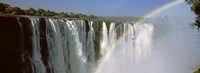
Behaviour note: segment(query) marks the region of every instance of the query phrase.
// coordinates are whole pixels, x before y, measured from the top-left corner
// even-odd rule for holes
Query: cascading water
[[[124,23],[118,27],[113,31],[115,32],[118,34],[124,34],[126,30],[127,31],[128,31],[122,40],[118,43],[114,49],[114,51],[109,55],[111,55],[109,59],[107,61],[106,60],[104,65],[103,65],[101,70],[100,73],[141,73],[138,69],[142,63],[140,63],[138,62],[144,61],[147,57],[147,56],[151,49],[152,43],[152,39],[153,29],[154,31],[153,25],[149,24],[142,24],[137,26],[133,28],[132,24]],[[122,31],[120,32],[116,32],[117,31]],[[116,42],[111,42],[114,43]],[[112,41],[111,39],[110,41]]]
[[[143,18],[133,17],[132,16],[127,18],[121,17],[99,17],[99,19],[83,20],[76,18],[58,18],[58,16],[64,16],[59,13],[50,12],[50,16],[53,14],[52,17],[48,17],[49,13],[45,14],[50,10],[42,12],[40,9],[36,10],[36,15],[45,15],[40,17],[38,16],[32,16],[22,15],[24,10],[16,11],[15,9],[10,12],[6,12],[14,7],[4,8],[8,5],[2,2],[0,8],[2,9],[2,5],[5,11],[0,11],[0,73],[192,73],[200,68],[200,57],[199,35],[196,35],[200,32],[195,31],[195,28],[190,28],[189,24],[194,23],[195,15],[188,11],[191,9],[183,3],[179,3],[179,0],[175,0],[168,3],[165,1],[160,4],[165,3],[167,4],[161,6],[156,9],[152,11],[148,12],[141,12],[138,16],[146,15]],[[125,12],[122,7],[117,6],[112,10],[105,11],[103,15],[112,14],[113,11],[115,16],[116,15],[115,11],[119,11],[121,15],[132,15],[130,14],[122,14]],[[138,22],[129,23],[131,19],[141,22],[144,18],[144,22],[137,25],[134,25]],[[132,7],[137,9],[134,11],[130,11],[127,13],[138,13],[140,8]],[[86,17],[93,18],[93,16],[86,16],[78,13],[77,15],[85,18]],[[113,19],[111,20],[99,21],[97,20],[103,20],[105,19]],[[35,10],[33,13],[31,9],[31,14],[35,15]],[[72,12],[68,15],[74,17]],[[12,0],[8,2],[13,4]],[[155,5],[149,9],[155,8]],[[131,8],[125,8],[126,11]],[[120,22],[123,20],[128,20],[124,22]],[[115,7],[119,3],[115,3]],[[101,12],[96,12],[101,15]],[[80,11],[86,11],[84,9]],[[117,22],[111,22],[112,20]]]
[[[45,50],[49,53],[46,54],[47,58],[47,65],[45,65],[41,56],[42,54],[40,45],[40,27],[39,22],[40,24],[39,18],[30,18],[31,22],[32,36],[32,41],[33,49],[32,48],[33,56],[31,60],[32,69],[33,73],[83,73],[81,72],[86,73],[93,71],[89,68],[93,68],[95,64],[94,63],[94,58],[95,52],[94,54],[93,35],[93,31],[92,22],[88,24],[90,31],[89,29],[88,33],[86,38],[86,23],[82,20],[71,20],[51,19],[45,18],[46,24],[46,32],[45,32],[42,34],[46,33],[47,43],[48,49]]]
[[[146,57],[150,51],[153,46],[152,42],[153,44],[153,38],[152,40],[154,28],[152,24],[143,24],[138,26],[135,28],[135,34],[136,32],[135,37],[136,35],[135,40],[135,47],[134,45],[135,50],[135,54],[136,58],[141,57],[147,58]]]
[[[190,32],[184,30],[177,25],[172,27],[172,25],[167,25],[168,23],[164,23],[165,25],[155,25],[158,23],[149,24],[151,23],[144,23],[137,25],[125,22],[113,22],[95,21],[91,21],[75,19],[65,19],[45,18],[29,17],[30,25],[25,25],[18,19],[19,25],[23,29],[19,30],[25,32],[25,30],[32,32],[27,33],[23,33],[22,37],[29,37],[24,35],[30,34],[30,42],[32,46],[31,45],[29,50],[23,49],[22,58],[25,64],[24,73],[28,72],[37,73],[92,73],[97,72],[95,67],[98,67],[99,73],[161,73],[163,70],[166,73],[181,73],[180,69],[187,69],[180,66],[183,66],[177,63],[181,60],[185,60],[181,64],[189,62],[189,60],[180,57],[192,57],[182,54],[185,53],[198,51],[197,46],[186,46],[182,47],[183,44],[187,45],[186,41],[195,44],[194,42],[188,40],[188,35],[183,34],[183,32]],[[182,67],[178,70],[172,69],[170,64],[179,65],[175,67]],[[192,60],[197,64],[198,59],[190,58]],[[109,58],[102,60],[105,56],[109,56]],[[29,41],[29,39],[24,38],[23,41]],[[186,67],[193,65],[189,63]],[[183,28],[188,29],[184,24]],[[191,47],[191,51],[186,49]],[[187,50],[188,51],[181,51],[181,49]],[[168,57],[169,54],[174,57]],[[165,29],[157,29],[161,27]],[[98,66],[99,64],[103,64],[99,67]],[[46,47],[44,46],[46,42]],[[28,29],[25,27],[29,27]],[[28,43],[24,43],[23,45]],[[179,36],[177,37],[173,36]],[[178,53],[178,55],[175,54]],[[178,23],[173,23],[174,24]]]
[[[57,19],[45,18],[44,20],[46,24],[45,23],[45,32],[40,31],[42,26],[44,26],[40,24],[40,19],[35,17],[30,17],[29,19],[31,20],[32,40],[33,50],[32,48],[33,55],[30,60],[31,60],[31,67],[33,72],[36,73],[93,73],[95,69],[95,66],[99,63],[97,58],[99,55],[99,59],[105,56],[105,55],[112,46],[115,42],[117,38],[121,37],[121,35],[126,33],[126,31],[129,31],[125,37],[121,40],[117,46],[116,44],[115,50],[116,54],[111,56],[116,56],[123,55],[122,60],[129,60],[131,61],[130,62],[135,60],[133,55],[135,55],[139,56],[142,50],[143,52],[147,46],[146,45],[150,45],[151,41],[146,43],[146,40],[150,39],[152,32],[153,26],[148,24],[144,24],[139,27],[137,27],[133,28],[132,24],[126,23],[117,23],[113,22],[109,24],[105,22],[99,22],[93,21],[75,20],[61,19]],[[45,33],[46,37],[47,47],[45,51],[46,51],[46,53],[42,52],[41,45],[41,39],[45,40],[40,36]],[[143,40],[141,36],[145,36],[148,37]],[[100,32],[100,34],[95,34],[95,32]],[[119,51],[124,51],[121,55]],[[136,47],[141,47],[138,49],[134,49],[134,48],[138,48]],[[140,53],[136,53],[139,49]],[[99,41],[95,39],[98,37]],[[96,46],[99,45],[99,48],[94,46]],[[46,60],[44,62],[44,56]],[[98,29],[101,31],[96,31]],[[145,33],[144,35],[140,33]],[[124,56],[127,54],[129,56]],[[117,67],[116,65],[113,69]],[[133,58],[129,59],[129,57]],[[127,69],[123,69],[121,70],[125,70]],[[99,52],[99,54],[96,53]],[[110,73],[109,70],[108,73]],[[147,29],[150,28],[152,29]],[[132,66],[133,62],[131,65]],[[126,66],[125,64],[124,67]]]
[[[106,24],[107,23],[103,22],[102,27],[102,35],[103,35],[101,43],[101,51],[100,51],[103,56],[105,53],[106,53],[108,48],[109,48],[108,45],[108,40],[107,29]]]
[[[32,33],[32,38],[33,52],[33,56],[32,60],[33,64],[32,62],[32,68],[33,72],[38,73],[45,73],[46,71],[44,64],[42,63],[40,50],[41,50],[40,46],[40,42],[39,39],[40,41],[39,36],[39,18],[29,18],[31,19],[32,31],[33,35]]]
[[[83,50],[83,44],[85,44],[86,43],[82,43],[81,40],[85,40],[86,39],[80,34],[84,33],[79,29],[83,29],[83,22],[82,20],[70,21],[67,20],[66,23],[62,20],[57,19],[59,20],[48,19],[47,28],[48,46],[50,50],[50,56],[49,63],[50,61],[50,66],[52,66],[52,71],[53,69],[54,73],[67,73],[71,72],[72,73],[76,73],[85,72],[84,66],[85,66],[86,61],[87,61],[85,56],[82,50]],[[83,38],[80,39],[80,37],[83,37]],[[67,70],[69,71],[66,71]]]

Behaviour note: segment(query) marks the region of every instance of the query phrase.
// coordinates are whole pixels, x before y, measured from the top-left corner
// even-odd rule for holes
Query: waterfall
[[[103,65],[101,70],[100,73],[143,73],[139,71],[142,69],[140,65],[142,65],[143,61],[147,61],[147,59],[151,50],[153,46],[152,41],[153,43],[153,36],[154,26],[150,24],[145,23],[135,26],[135,27],[133,26],[129,23],[120,23],[123,25],[119,25],[113,30],[113,28],[109,30],[112,30],[113,31],[108,31],[110,32],[109,38],[111,38],[110,41],[112,43],[116,43],[111,40],[113,39],[112,38],[116,37],[115,35],[125,34],[125,35],[118,44],[116,44],[116,45],[113,52],[109,55],[111,55],[109,59],[105,61],[105,64]],[[112,27],[117,25],[112,23],[111,26]]]
[[[135,28],[135,34],[136,32],[135,37],[136,35],[135,40],[135,47],[134,45],[135,50],[135,54],[136,58],[143,58],[141,57],[146,58],[148,58],[145,56],[150,55],[147,53],[150,53],[151,49],[153,46],[152,42],[153,43],[152,37],[153,39],[153,34],[154,28],[152,24],[145,24],[147,23],[140,25]]]
[[[154,25],[157,23],[143,23],[136,25],[126,22],[114,22],[98,21],[94,21],[75,19],[65,19],[47,18],[29,17],[26,19],[18,19],[18,23],[20,24],[21,38],[24,37],[20,42],[21,44],[22,51],[21,55],[23,68],[22,69],[24,73],[28,72],[37,73],[94,73],[94,71],[100,62],[102,64],[99,73],[148,73],[146,72],[156,73],[161,72],[157,68],[164,70],[168,70],[164,68],[172,63],[172,64],[176,64],[179,60],[175,58],[186,60],[179,55],[175,56],[177,53],[184,54],[185,51],[181,51],[181,49],[191,48],[187,46],[186,41],[179,39],[188,39],[188,35],[184,35],[181,28],[177,25],[172,27],[172,23],[170,28],[168,25]],[[172,58],[167,56],[169,53],[174,55],[173,59],[176,61],[175,63],[170,61],[164,58]],[[165,31],[172,31],[168,32],[162,33],[161,28],[158,30],[157,28],[162,26],[163,27],[168,27],[162,30]],[[109,57],[105,60],[101,61],[101,59],[109,55]],[[165,36],[160,36],[161,33],[166,35]],[[182,48],[182,43],[186,45]],[[194,50],[195,50],[195,47],[190,47]],[[167,67],[168,69],[173,70],[172,68]],[[175,38],[174,35],[179,35]],[[168,64],[164,64],[165,61]],[[178,29],[179,31],[174,32]],[[179,65],[175,67],[180,67]],[[112,52],[109,50],[112,49]],[[190,41],[194,44],[194,42]],[[106,53],[111,52],[108,54]]]
[[[103,58],[107,54],[108,50],[115,46],[114,53],[111,54],[111,58],[107,61],[104,62],[108,65],[102,67],[102,73],[112,73],[116,71],[116,73],[123,72],[127,73],[131,72],[135,65],[134,66],[137,57],[139,59],[146,56],[150,50],[152,46],[152,39],[153,25],[149,24],[142,24],[135,27],[131,25],[133,24],[127,23],[119,23],[113,22],[109,23],[102,21],[92,21],[73,19],[75,20],[63,19],[43,18],[43,19],[35,17],[29,17],[30,22],[30,26],[29,30],[31,31],[30,35],[32,48],[31,50],[32,54],[27,55],[27,53],[22,53],[22,56],[26,56],[29,58],[22,58],[25,59],[29,59],[24,61],[30,61],[31,69],[32,73],[93,73],[95,69],[95,66],[99,63],[99,59]],[[122,64],[124,60],[128,60],[126,64]],[[24,25],[18,20],[20,26]],[[116,42],[117,38],[121,42]],[[131,64],[127,69],[127,64]],[[28,68],[27,68],[26,72],[30,72]],[[108,67],[112,67],[114,69],[106,68]],[[105,68],[110,70],[104,70]],[[119,37],[124,37],[120,39]]]
[[[66,66],[68,66],[64,64],[66,64],[65,61],[65,56],[67,55],[63,55],[68,51],[64,51],[64,48],[68,48],[64,45],[62,45],[62,42],[65,42],[66,39],[63,36],[62,38],[62,34],[65,34],[60,30],[64,27],[59,27],[62,26],[63,26],[63,22],[59,20],[57,20],[48,19],[45,21],[47,21],[46,25],[47,29],[46,29],[47,31],[46,32],[48,45],[49,51],[49,59],[50,67],[52,70],[52,72],[57,73],[66,73],[66,69],[67,71]]]
[[[82,73],[80,72],[88,73],[85,71],[89,71],[90,70],[86,70],[85,65],[86,67],[86,63],[94,63],[94,45],[92,45],[93,43],[93,30],[92,23],[90,23],[88,24],[90,29],[87,35],[87,41],[86,39],[86,35],[85,22],[82,20],[70,20],[52,19],[46,18],[45,20],[46,24],[40,24],[40,19],[38,18],[30,18],[32,34],[31,35],[33,49],[32,50],[32,57],[30,58],[31,62],[31,66],[32,70],[33,73]],[[42,38],[40,34],[42,34],[46,33],[47,46],[48,48],[44,50],[48,52],[45,54],[44,54],[47,58],[47,62],[45,66],[44,64],[44,57],[42,57],[42,56],[44,52],[41,51],[41,45],[43,45],[44,44],[40,44]],[[45,31],[47,32],[40,33],[40,29],[41,27],[40,25],[46,26]],[[44,49],[43,47],[42,51]],[[84,50],[85,52],[82,51]]]
[[[65,21],[57,19],[58,20],[52,19],[47,19],[48,23],[47,24],[47,30],[48,46],[50,50],[50,57],[49,62],[50,60],[50,65],[52,66],[52,70],[56,73],[64,73],[68,72],[75,73],[85,72],[84,67],[87,60],[84,53],[83,52],[83,48],[84,48],[83,44],[85,44],[83,40],[85,40],[83,33],[84,33],[82,29],[84,28],[83,21],[81,20],[71,20],[73,21],[67,20]]]
[[[101,55],[104,55],[107,51],[108,47],[109,49],[108,44],[108,36],[107,31],[108,33],[107,29],[106,24],[104,21],[102,24],[102,35],[101,48],[100,53],[101,51]]]
[[[195,28],[191,28],[190,24],[194,22],[194,14],[189,13],[189,7],[183,3],[170,8],[170,3],[163,7],[159,8],[151,13],[147,14],[147,17],[142,18],[138,17],[100,17],[96,19],[74,18],[61,18],[57,16],[48,17],[44,16],[15,15],[0,15],[0,58],[1,56],[0,65],[0,73],[192,73],[198,69],[199,69],[200,60],[199,55],[200,57],[199,35],[199,31],[195,30]],[[120,21],[124,19],[128,21]],[[162,12],[159,12],[160,8]],[[161,9],[166,8],[166,10]],[[135,22],[129,21],[131,20]],[[140,24],[137,22],[141,22]]]
[[[40,50],[41,50],[40,46],[40,42],[39,27],[39,18],[29,18],[31,19],[31,23],[32,27],[31,25],[32,29],[32,38],[33,52],[33,56],[32,61],[33,63],[32,68],[33,72],[38,73],[45,73],[46,71],[44,64],[42,63]]]
[[[155,20],[149,20],[148,23],[142,23],[136,26],[134,23],[124,22],[99,21],[95,21],[76,19],[52,18],[30,17],[24,17],[20,18],[16,17],[5,17],[5,19],[0,18],[2,23],[1,32],[1,47],[1,55],[4,59],[1,60],[3,61],[1,64],[3,68],[3,72],[7,72],[26,73],[190,73],[195,70],[189,68],[194,68],[200,61],[198,52],[200,51],[198,43],[197,32],[191,29],[186,22],[181,22],[184,20],[176,19],[177,20],[170,19],[165,21]]]

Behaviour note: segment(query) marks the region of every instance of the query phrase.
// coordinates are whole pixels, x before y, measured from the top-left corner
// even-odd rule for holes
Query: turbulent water
[[[108,68],[102,73],[114,73],[109,71],[114,69],[114,72],[132,72],[132,68],[138,68],[133,64],[138,64],[135,62],[139,62],[140,59],[145,59],[152,47],[152,39],[154,28],[153,24],[147,24],[145,23],[134,27],[133,24],[127,23],[116,23],[114,22],[108,23],[101,21],[93,21],[77,20],[59,19],[55,19],[45,18],[46,25],[45,32],[41,33],[40,30],[41,25],[40,24],[40,18],[30,17],[31,26],[32,34],[32,57],[28,57],[30,58],[32,72],[37,73],[93,73],[96,67],[99,62],[99,59],[103,58],[108,51],[112,47],[111,45],[115,45],[114,52],[117,54],[111,55],[119,58],[112,59],[112,57],[109,59],[113,61],[110,64],[104,63],[110,66],[104,66],[107,67],[112,67],[112,69]],[[45,33],[46,37],[47,47],[45,56],[41,51],[41,40],[40,36]],[[115,64],[123,60],[127,60],[126,64]],[[120,70],[117,70],[118,66],[112,66],[114,65],[122,65]],[[121,40],[118,44],[114,44],[117,39]],[[47,61],[44,61],[44,55]],[[123,36],[125,38],[118,39]]]
[[[44,18],[45,24],[41,25],[41,19],[34,17],[29,17],[30,21],[31,36],[32,44],[32,56],[27,57],[30,60],[31,70],[34,73],[94,73],[99,63],[104,64],[98,69],[100,73],[188,73],[194,71],[189,67],[193,67],[198,63],[199,59],[195,59],[199,56],[196,51],[200,51],[196,45],[196,37],[190,37],[192,36],[197,36],[193,34],[192,30],[184,30],[187,29],[192,29],[186,25],[181,26],[173,24],[179,24],[174,22],[172,23],[163,22],[161,23],[156,23],[156,21],[152,21],[155,23],[142,23],[136,26],[133,24],[124,22],[118,23],[120,22],[89,21],[74,19],[73,20],[67,19],[58,19]],[[111,55],[109,57],[109,58],[102,61],[99,60],[107,55]],[[47,46],[45,50],[40,47],[46,42]],[[45,25],[45,32],[41,32],[41,28]],[[29,72],[29,68],[25,68],[24,73]],[[109,49],[113,49],[111,53],[107,54]],[[26,53],[22,53],[22,57],[26,55]],[[45,35],[45,39],[40,37]],[[120,40],[117,43],[116,40]],[[186,24],[185,22],[181,24]]]
[[[116,44],[115,48],[110,57],[105,63],[102,68],[101,73],[139,73],[141,72],[137,72],[141,69],[142,63],[139,62],[144,61],[146,60],[144,59],[148,59],[149,55],[150,52],[153,46],[152,42],[153,42],[152,38],[154,29],[154,26],[151,24],[146,24],[146,23],[138,25],[139,26],[134,27],[129,24],[126,23],[121,26],[122,27],[115,30],[121,29],[125,29],[120,31],[123,33],[127,30],[129,31],[124,37],[118,44]]]
[[[32,68],[34,72],[39,73],[46,73],[47,70],[45,69],[50,68],[50,71],[48,72],[57,73],[83,73],[81,72],[88,73],[86,72],[90,70],[88,66],[90,66],[90,63],[93,63],[95,58],[94,57],[94,48],[92,44],[93,44],[93,34],[92,36],[93,31],[91,25],[93,24],[89,24],[91,30],[86,34],[86,28],[84,21],[80,20],[66,20],[66,21],[58,19],[46,19],[46,34],[45,34],[47,39],[48,51],[49,58],[48,59],[48,67],[45,67],[41,60],[40,44],[39,26],[39,19],[37,18],[30,18],[32,26],[32,35],[33,49],[33,57],[31,60],[32,64]],[[87,35],[87,39],[86,37]]]

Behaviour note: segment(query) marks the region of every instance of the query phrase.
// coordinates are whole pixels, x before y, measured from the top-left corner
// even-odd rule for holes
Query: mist
[[[170,8],[168,12],[163,13],[163,15],[167,15],[169,16],[167,21],[166,24],[158,25],[160,24],[155,24],[155,30],[154,41],[154,48],[152,49],[153,55],[151,60],[154,62],[153,65],[152,73],[193,73],[200,65],[200,57],[199,59],[200,53],[199,54],[200,48],[199,44],[200,45],[199,41],[198,34],[199,33],[195,27],[191,25],[195,20],[194,18],[194,14],[190,11],[189,5],[184,4],[180,4],[180,5],[173,7],[170,11]],[[160,36],[159,32],[160,33],[161,33],[165,36]],[[156,30],[157,28],[161,28],[158,30]],[[156,35],[157,37],[157,38],[155,37]]]
[[[196,69],[200,67],[200,52],[199,54],[200,48],[200,41],[198,33],[199,33],[197,29],[191,25],[195,20],[194,14],[190,10],[189,5],[188,5],[184,3],[177,5],[166,10],[154,16],[158,19],[148,21],[146,24],[143,24],[136,26],[135,32],[134,39],[133,41],[129,40],[128,41],[124,40],[130,35],[125,36],[112,53],[109,59],[105,61],[105,62],[101,70],[101,73],[193,73]],[[159,17],[164,19],[162,21],[158,21]],[[165,18],[162,17],[167,17]]]

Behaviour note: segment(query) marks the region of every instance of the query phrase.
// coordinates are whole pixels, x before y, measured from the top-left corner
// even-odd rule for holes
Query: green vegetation
[[[198,27],[199,30],[200,26],[200,0],[186,0],[187,3],[191,5],[191,9],[196,15],[196,21],[195,21],[194,25]],[[200,67],[198,70],[193,73],[200,73]]]
[[[143,18],[144,17],[121,17],[123,16],[119,17],[121,16],[115,17],[111,16],[109,17],[99,17],[100,20],[104,21],[108,21],[121,22],[125,22],[123,21],[130,22],[136,22]]]
[[[191,5],[191,9],[196,15],[196,20],[194,24],[194,25],[198,27],[199,30],[200,26],[200,0],[186,0],[187,3]]]
[[[193,73],[200,73],[200,69],[198,69],[198,70]]]
[[[88,15],[80,13],[65,12],[62,12],[58,13],[53,11],[41,9],[42,8],[36,9],[33,8],[25,9],[24,10],[19,7],[12,7],[8,4],[4,3],[0,3],[0,15],[22,15],[37,16],[42,16],[57,17],[70,18],[74,18],[89,19],[95,19],[99,17],[93,15],[89,15],[88,17]]]

